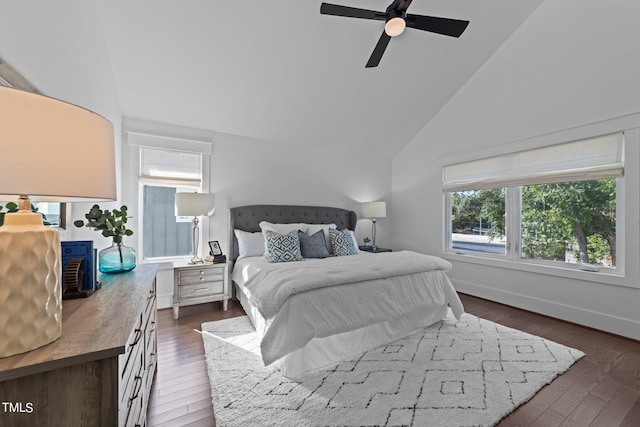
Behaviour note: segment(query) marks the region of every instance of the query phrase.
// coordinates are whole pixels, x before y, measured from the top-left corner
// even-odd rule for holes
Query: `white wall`
[[[228,208],[253,204],[277,204],[331,206],[354,210],[360,217],[360,203],[373,200],[384,200],[391,204],[391,161],[363,155],[354,156],[331,151],[219,133],[155,123],[125,117],[124,127],[130,131],[202,141],[209,140],[213,146],[211,161],[210,191],[216,195],[216,205],[214,215],[210,217],[208,226],[203,221],[203,231],[209,230],[202,241],[218,240],[224,252],[228,253],[227,234]],[[162,265],[158,278],[158,307],[167,307],[171,304],[173,277],[168,265]],[[124,202],[131,206],[137,193],[137,177],[130,171],[124,178]],[[377,242],[380,247],[389,246],[391,242],[391,218],[379,219]],[[364,219],[358,221],[356,233],[361,243],[363,236],[371,236],[371,221]],[[135,234],[131,240],[134,245],[137,241]],[[131,224],[136,229],[135,219]]]
[[[618,0],[611,2],[567,0],[559,2],[546,1],[534,13],[392,162],[393,226],[393,247],[442,254],[443,208],[441,186],[441,166],[453,159],[492,155],[497,152],[528,148],[554,139],[592,133],[613,127],[640,126],[640,97],[640,57],[636,54],[640,31],[636,17],[640,15],[640,2]],[[631,337],[640,338],[640,289],[630,288],[456,261],[450,276],[459,290]],[[626,237],[628,242],[639,240],[636,215],[634,222],[626,224],[633,232]],[[627,196],[627,205],[638,206],[638,192]],[[637,190],[638,172],[630,170],[627,176]],[[638,251],[627,255],[638,265]],[[638,283],[637,271],[632,268],[633,280]],[[637,243],[626,247],[637,248]]]
[[[120,158],[121,142],[121,114],[100,20],[94,2],[67,0],[48,2],[33,0],[12,1],[0,0],[0,57],[19,72],[45,95],[89,109],[107,118],[114,126],[116,149],[116,158]],[[70,229],[61,233],[61,239],[95,239],[98,248],[107,247],[110,242],[88,229]],[[91,207],[85,203],[70,207],[71,215],[80,218]],[[116,167],[119,176],[119,163]],[[93,155],[87,151],[86,156]]]

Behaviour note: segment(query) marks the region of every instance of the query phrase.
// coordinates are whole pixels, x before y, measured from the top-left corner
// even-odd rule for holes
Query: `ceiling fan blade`
[[[330,15],[366,19],[381,20],[385,20],[386,14],[382,12],[379,12],[371,10],[356,8],[338,5],[326,3],[321,3],[320,13]]]
[[[376,67],[379,63],[383,54],[391,38],[383,31],[381,36],[375,48],[366,65],[366,68]]]
[[[412,1],[413,0],[397,0],[389,6],[389,8],[393,8],[400,11],[405,12],[406,12]]]
[[[438,17],[418,15],[411,14],[407,14],[406,21],[407,27],[440,34],[453,37],[459,37],[464,32],[470,22],[468,21]]]

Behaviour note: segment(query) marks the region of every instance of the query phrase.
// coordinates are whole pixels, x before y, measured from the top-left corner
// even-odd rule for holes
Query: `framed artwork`
[[[223,253],[220,246],[218,241],[209,241],[210,252],[212,256],[219,256],[223,255]]]

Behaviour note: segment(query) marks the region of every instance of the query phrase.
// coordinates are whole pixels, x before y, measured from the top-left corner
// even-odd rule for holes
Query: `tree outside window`
[[[505,188],[451,192],[451,245],[453,249],[462,249],[474,251],[506,254],[506,250],[495,250],[496,245],[506,247],[507,225],[507,215],[519,215],[520,225],[518,257],[524,259],[546,260],[573,263],[586,263],[612,267],[616,266],[616,179],[602,179],[598,180],[522,186],[519,191],[507,192]],[[520,196],[520,212],[509,212],[506,207],[507,193]]]

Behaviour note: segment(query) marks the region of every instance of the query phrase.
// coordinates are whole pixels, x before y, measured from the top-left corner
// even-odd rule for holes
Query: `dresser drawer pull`
[[[134,380],[135,380],[136,384],[134,386],[134,391],[133,396],[128,399],[131,401],[137,399],[140,393],[143,384],[142,377],[138,376],[136,376]]]
[[[130,345],[130,347],[134,347],[140,340],[142,336],[142,330],[140,329],[136,329],[135,332],[135,336],[134,340]]]
[[[154,332],[156,328],[156,323],[157,322],[153,321],[149,324],[151,324],[151,329],[150,327],[149,334],[150,334]]]
[[[202,275],[205,274],[205,271],[201,270],[198,272]]]
[[[195,291],[193,292],[200,292],[207,291],[210,289],[208,288],[198,288],[193,290]]]

